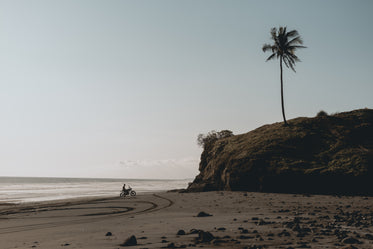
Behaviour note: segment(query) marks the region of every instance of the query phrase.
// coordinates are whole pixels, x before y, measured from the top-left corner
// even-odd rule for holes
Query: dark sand
[[[116,198],[97,199],[91,198],[18,205],[4,204],[0,205],[0,248],[43,248],[47,249],[66,248],[114,249],[119,248],[373,248],[373,197],[342,197],[334,196],[252,193],[235,192],[208,192],[191,194],[169,193],[146,194],[124,199]],[[136,237],[137,245],[128,247],[119,246],[132,234]],[[211,215],[206,217],[197,217],[201,211]],[[106,236],[109,231],[112,236]]]

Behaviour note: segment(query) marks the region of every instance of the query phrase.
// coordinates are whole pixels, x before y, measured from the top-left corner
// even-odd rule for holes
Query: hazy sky
[[[331,113],[368,107],[373,109],[373,46],[373,1],[332,1],[235,1],[229,0],[173,1],[44,0],[0,0],[0,176],[57,176],[80,177],[159,178],[188,178],[197,175],[201,150],[196,143],[197,134],[214,130],[230,129],[236,134],[247,132],[264,124],[282,121],[280,99],[279,61],[264,62],[269,55],[262,52],[262,44],[270,42],[270,28],[282,25],[298,30],[308,48],[297,52],[302,61],[296,65],[297,74],[285,69],[285,106],[288,119],[300,116],[314,116],[321,110]]]

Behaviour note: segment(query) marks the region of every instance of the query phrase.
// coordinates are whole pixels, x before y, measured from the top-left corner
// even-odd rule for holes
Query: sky
[[[0,176],[93,177],[126,178],[192,178],[197,175],[201,148],[196,144],[197,134],[229,129],[235,134],[245,133],[265,124],[282,121],[280,98],[280,73],[278,60],[265,61],[270,54],[262,51],[263,43],[270,43],[270,31],[272,27],[287,26],[288,30],[297,29],[307,48],[296,52],[302,62],[296,64],[296,73],[285,68],[284,75],[285,112],[288,119],[300,116],[313,118],[321,109],[330,114],[362,108],[373,108],[373,61],[373,34],[371,26],[373,22],[373,1],[367,0],[262,1],[196,0],[119,1],[113,0],[0,0]]]

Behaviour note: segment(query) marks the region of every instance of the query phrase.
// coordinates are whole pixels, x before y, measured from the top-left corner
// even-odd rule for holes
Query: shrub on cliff
[[[219,132],[216,132],[214,129],[206,134],[199,134],[197,138],[197,144],[205,149],[206,147],[214,144],[215,142],[216,141],[220,139],[229,137],[233,136],[233,132],[229,130],[223,130]]]
[[[317,117],[324,117],[328,116],[327,112],[326,112],[322,110],[318,112],[316,116]]]

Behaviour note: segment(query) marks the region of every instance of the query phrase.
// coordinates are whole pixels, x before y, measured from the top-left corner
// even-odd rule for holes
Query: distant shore
[[[193,193],[159,192],[145,194],[123,199],[117,197],[105,198],[85,198],[12,205],[0,205],[0,232],[1,248],[75,248],[106,249],[121,248],[127,239],[133,236],[127,243],[137,243],[129,248],[193,248],[202,246],[206,248],[324,248],[342,248],[351,244],[359,248],[373,248],[373,197],[344,197],[321,195],[303,195],[238,192],[215,192]]]

